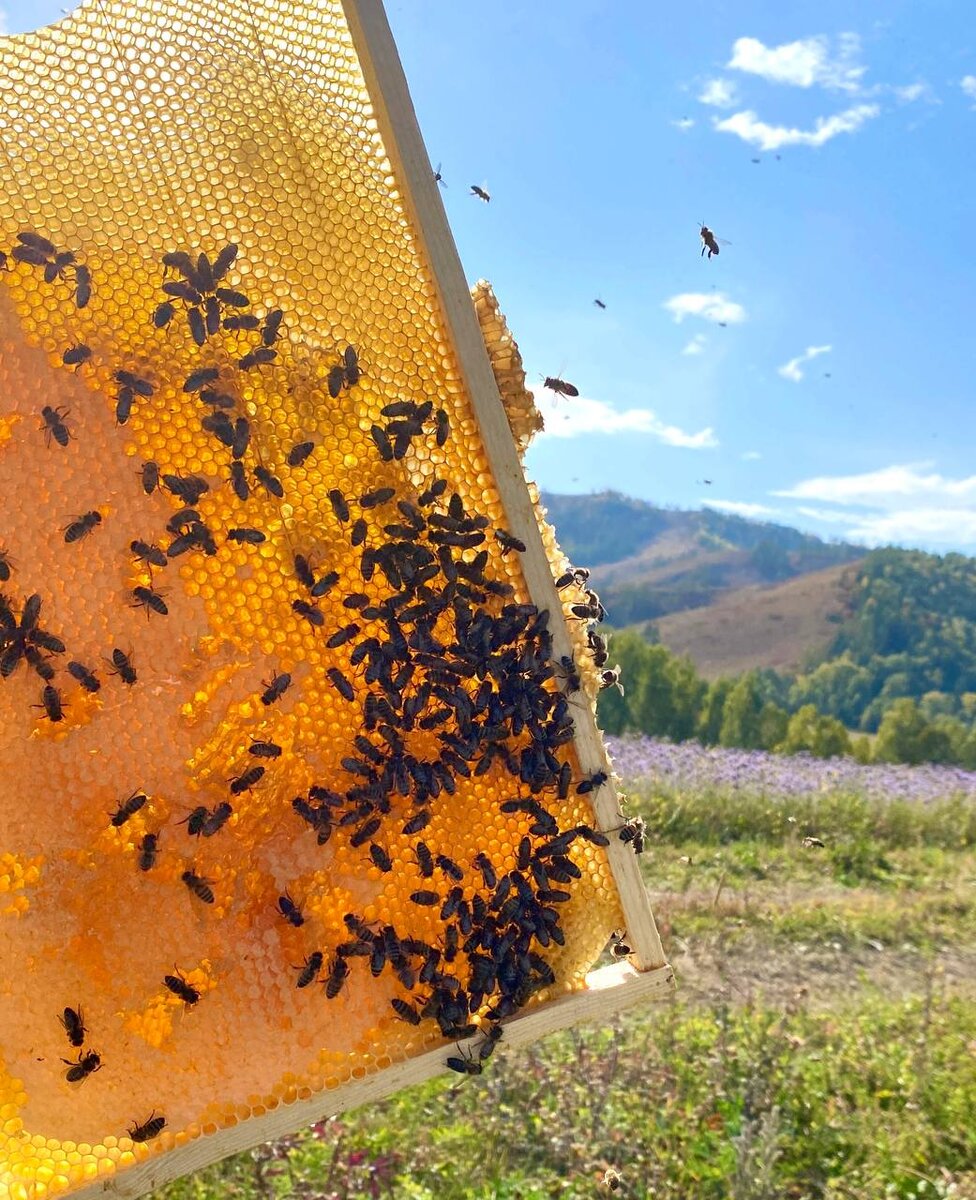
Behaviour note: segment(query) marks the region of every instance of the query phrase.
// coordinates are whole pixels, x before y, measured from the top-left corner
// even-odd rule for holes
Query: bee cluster
[[[572,568],[555,580],[569,616],[581,623],[585,669],[570,656],[554,657],[548,612],[520,600],[510,560],[527,551],[522,540],[470,506],[446,477],[428,473],[420,485],[407,472],[362,492],[328,489],[328,509],[356,576],[320,561],[316,546],[299,546],[283,515],[291,480],[322,447],[320,430],[286,447],[273,468],[245,401],[242,379],[275,366],[288,322],[280,307],[257,316],[245,291],[225,283],[239,250],[229,243],[213,257],[180,251],[163,255],[163,296],[151,318],[160,337],[184,324],[195,347],[213,358],[181,373],[180,396],[197,404],[197,427],[209,446],[209,469],[185,474],[153,459],[141,462],[133,488],[146,497],[168,497],[169,516],[157,530],[125,529],[129,569],[137,573],[125,601],[152,620],[170,617],[171,606],[158,580],[177,563],[263,555],[268,544],[287,547],[291,611],[311,637],[320,677],[342,712],[343,746],[335,769],[288,798],[299,741],[287,748],[263,725],[231,755],[243,768],[225,781],[226,797],[197,805],[183,818],[138,785],[108,815],[108,827],[131,840],[136,872],[157,877],[165,845],[190,902],[225,916],[236,907],[232,890],[200,865],[200,848],[246,831],[253,794],[269,797],[253,811],[256,839],[268,820],[296,844],[311,838],[325,874],[337,860],[361,874],[406,880],[396,906],[347,911],[330,923],[299,871],[269,904],[277,920],[304,939],[293,985],[303,992],[317,985],[327,1003],[341,997],[355,973],[391,981],[390,1018],[454,1041],[480,1036],[476,1051],[446,1057],[450,1070],[477,1075],[503,1035],[501,1022],[558,981],[552,954],[567,943],[562,912],[576,899],[587,861],[609,838],[580,815],[608,777],[605,770],[582,776],[575,763],[573,705],[590,702],[592,687],[620,686],[603,638],[592,627],[607,615],[584,570]],[[87,697],[100,699],[102,666],[74,659],[65,639],[42,626],[42,596],[32,593],[21,603],[0,595],[0,678],[9,679],[22,664],[40,677],[43,720],[59,726],[70,707],[56,681],[62,668]],[[425,441],[441,452],[452,435],[448,411],[430,401],[393,400],[381,406],[368,434],[381,480]],[[445,815],[463,819],[464,781],[487,781],[500,826],[515,831],[470,853],[445,840]],[[75,256],[31,231],[22,231],[7,258],[42,270],[45,284],[70,282],[79,308],[90,299],[91,277]],[[159,396],[151,373],[115,366],[109,373],[115,424],[123,427]],[[65,1008],[60,1019],[79,1057],[64,1061],[66,1082],[80,1085],[112,1061],[85,1047],[81,1009]],[[252,700],[253,711],[270,713],[287,703],[301,661],[273,661]],[[332,401],[360,386],[364,374],[356,348],[348,345],[325,375],[324,389]],[[80,552],[114,520],[109,507],[83,512],[62,528],[63,544]],[[50,453],[60,453],[77,435],[66,410],[46,406],[40,427]],[[113,647],[103,665],[124,691],[140,686],[137,651]],[[206,1006],[203,987],[178,973],[162,975],[162,987],[188,1010]],[[92,369],[99,358],[86,343],[74,343],[60,354],[63,367]],[[167,1125],[157,1112],[127,1130],[133,1142],[148,1141]],[[204,509],[223,490],[235,497],[234,519],[213,520]],[[214,342],[224,331],[254,339],[231,357]],[[640,851],[644,836],[630,822],[618,834]],[[18,565],[1,553],[0,578],[10,582]],[[241,524],[243,506],[255,509],[249,524]]]

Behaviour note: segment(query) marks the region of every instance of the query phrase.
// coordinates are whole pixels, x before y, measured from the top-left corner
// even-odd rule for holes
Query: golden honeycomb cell
[[[1,39],[0,247],[0,836],[0,1193],[27,1199],[71,1191],[169,1148],[404,1061],[471,1020],[487,1029],[501,1000],[512,1009],[576,987],[622,917],[605,853],[578,832],[555,851],[551,839],[593,821],[586,795],[557,796],[555,761],[578,779],[559,682],[531,611],[519,559],[493,536],[506,517],[425,256],[382,142],[341,5],[335,0],[235,0],[213,7],[159,0],[89,0],[63,22],[33,34]],[[539,425],[514,343],[486,284],[474,296],[514,436],[521,450]],[[447,976],[471,1000],[463,1021],[401,1020],[392,1000],[444,1017]],[[597,685],[578,622],[573,628],[584,686],[572,704],[591,704]],[[83,1044],[71,1045],[61,1019],[69,1007],[82,1015]],[[555,575],[567,566],[546,526],[544,544]],[[476,987],[476,963],[495,954],[490,983]],[[65,1077],[94,1051],[99,1065],[72,1083]],[[309,987],[295,986],[313,954],[323,955]],[[144,487],[144,463],[157,464],[160,486]],[[286,919],[282,896],[302,910],[303,924]],[[550,814],[546,822],[514,801],[534,801]],[[328,495],[336,488],[350,506],[345,517]],[[428,872],[417,855],[421,842],[436,862]],[[164,981],[182,979],[190,1003]]]

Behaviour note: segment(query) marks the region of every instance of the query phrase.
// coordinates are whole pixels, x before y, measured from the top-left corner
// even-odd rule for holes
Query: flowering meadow
[[[819,797],[832,792],[874,800],[900,800],[927,803],[959,797],[976,800],[976,773],[952,766],[889,764],[861,764],[849,757],[823,759],[804,754],[788,755],[705,746],[694,740],[676,744],[640,735],[606,738],[614,769],[624,782],[654,788],[713,793],[741,792],[786,800]]]

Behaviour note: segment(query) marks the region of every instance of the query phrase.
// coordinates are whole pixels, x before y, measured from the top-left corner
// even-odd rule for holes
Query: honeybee
[[[574,385],[557,377],[544,377],[544,387],[552,391],[558,395],[574,398],[579,396],[579,391]]]
[[[491,201],[491,197],[486,188],[476,185],[471,185],[470,195],[475,196],[487,203]]]
[[[709,259],[714,256],[718,256],[720,252],[719,245],[720,239],[716,238],[712,230],[703,223],[700,226],[699,234],[703,244],[701,254],[703,257],[707,249]]]

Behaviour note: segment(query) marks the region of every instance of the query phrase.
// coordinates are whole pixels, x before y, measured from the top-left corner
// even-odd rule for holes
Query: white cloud
[[[857,92],[866,68],[857,62],[860,51],[860,39],[856,33],[843,33],[838,37],[836,52],[832,53],[829,38],[819,35],[769,48],[757,38],[744,37],[736,40],[728,67],[759,76],[770,82],[806,88],[816,85],[833,90]]]
[[[803,365],[817,357],[832,350],[832,345],[810,346],[800,355],[778,368],[778,374],[794,382],[800,382],[804,377]]]
[[[753,110],[740,111],[723,120],[713,118],[714,128],[718,131],[731,133],[763,150],[773,151],[784,146],[795,145],[821,146],[840,133],[854,133],[868,120],[878,115],[880,111],[879,105],[866,104],[856,106],[827,118],[821,117],[816,118],[813,130],[806,131],[796,128],[769,124],[760,120]]]
[[[747,518],[774,515],[777,510],[762,504],[729,500],[715,500],[709,499],[703,502],[703,506]]]
[[[882,544],[911,542],[952,546],[976,542],[976,509],[921,508],[881,514],[870,514],[862,517],[846,531],[848,537],[869,544]]]
[[[734,82],[719,78],[708,81],[698,99],[703,104],[720,108],[731,108],[737,103],[736,88]]]
[[[912,102],[919,99],[928,94],[929,90],[929,86],[925,83],[915,83],[915,84],[903,86],[896,86],[892,89],[897,97],[903,101],[908,102]]]
[[[707,340],[704,334],[698,333],[682,348],[681,354],[687,356],[696,356],[703,353]]]
[[[976,502],[976,475],[952,480],[931,470],[931,461],[912,464],[895,465],[859,475],[815,477],[801,482],[792,488],[774,492],[778,496],[835,504],[895,510],[904,505],[909,498],[916,503],[923,501],[933,505],[939,504],[944,512],[946,500],[957,506],[961,503]]]
[[[666,445],[690,449],[716,448],[719,444],[711,426],[694,433],[690,433],[662,421],[650,409],[629,409],[622,412],[602,401],[582,397],[566,402],[543,395],[536,401],[545,421],[544,436],[567,438],[596,434],[639,433],[648,434]]]
[[[685,132],[692,128],[695,124],[694,119],[685,117],[683,118],[671,121],[670,124],[681,132]]]
[[[976,75],[966,75],[960,81],[960,86],[966,96],[975,101],[976,101]]]
[[[732,301],[722,292],[710,292],[708,293],[684,293],[676,295],[667,300],[663,306],[673,315],[675,322],[680,323],[686,316],[693,316],[716,323],[737,324],[746,320],[746,312],[740,304]]]
[[[816,508],[804,506],[799,506],[796,511],[800,515],[819,521],[830,523],[848,524],[851,520],[851,515],[842,511]]]
[[[745,452],[740,456],[743,461],[757,461],[762,459],[762,455],[759,451],[751,450]]]
[[[0,9],[0,35],[4,35],[8,33],[8,20],[6,12],[2,9]]]

